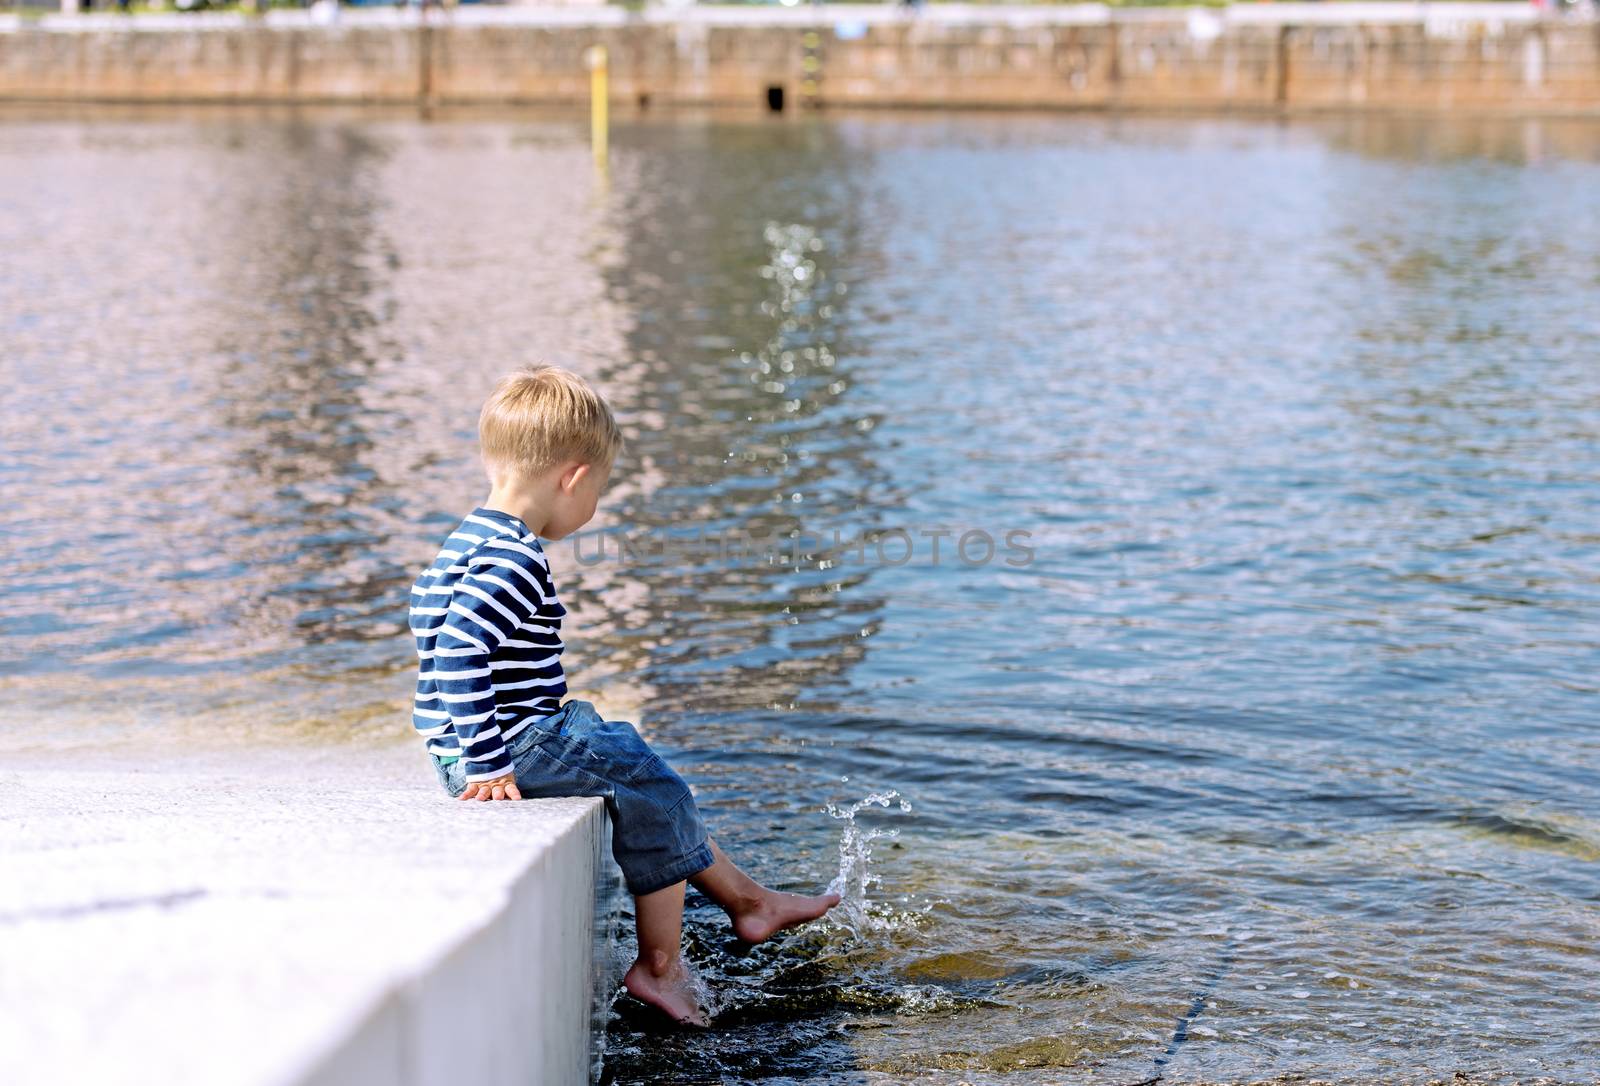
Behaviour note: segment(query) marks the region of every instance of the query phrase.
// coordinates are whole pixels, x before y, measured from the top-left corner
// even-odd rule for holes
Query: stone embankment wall
[[[657,104],[827,106],[1274,109],[1362,108],[1541,113],[1600,112],[1600,23],[1539,15],[1529,3],[1392,3],[1241,4],[1226,8],[1110,9],[1098,4],[1020,7],[937,5],[916,13],[890,6],[825,5],[790,8],[587,9],[466,7],[444,12],[345,10],[328,23],[307,12],[151,16],[79,15],[0,19],[0,99],[584,103],[591,89],[584,51],[593,44],[607,46],[612,100]]]

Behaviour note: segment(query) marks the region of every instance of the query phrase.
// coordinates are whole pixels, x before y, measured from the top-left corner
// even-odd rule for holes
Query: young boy
[[[679,956],[686,879],[729,914],[735,934],[750,944],[820,916],[840,900],[836,894],[809,897],[767,890],[734,865],[709,838],[689,789],[627,722],[603,720],[588,701],[566,698],[560,631],[563,615],[541,540],[560,540],[589,522],[624,441],[607,404],[580,376],[555,366],[535,366],[503,377],[481,410],[479,425],[481,452],[491,483],[491,494],[463,520],[411,589],[410,624],[418,642],[419,670],[413,718],[446,792],[463,800],[500,800],[555,796],[603,796],[613,826],[613,852],[636,903],[638,956],[623,979],[628,992],[684,1023],[707,1024]]]

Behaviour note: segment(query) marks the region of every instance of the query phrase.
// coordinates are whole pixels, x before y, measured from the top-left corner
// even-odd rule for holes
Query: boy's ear
[[[564,466],[559,482],[560,488],[567,493],[572,493],[579,484],[586,478],[590,468],[586,463],[574,461]]]

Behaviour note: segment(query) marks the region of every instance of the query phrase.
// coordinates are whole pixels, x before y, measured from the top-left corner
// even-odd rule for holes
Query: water
[[[856,939],[869,939],[883,927],[881,919],[872,913],[868,889],[882,884],[882,876],[873,871],[871,861],[875,841],[898,837],[899,829],[857,825],[856,816],[870,806],[889,808],[892,802],[905,814],[912,810],[911,803],[892,791],[872,794],[843,809],[833,804],[826,805],[827,814],[842,821],[839,845],[839,872],[824,892],[840,894],[840,900],[827,919],[830,924],[838,925]]]
[[[1275,1077],[1588,1081],[1596,1068],[1600,871],[1595,548],[1600,539],[1599,125],[1591,121],[1223,120],[994,115],[662,116],[619,123],[607,179],[591,171],[581,115],[230,110],[9,111],[0,125],[0,327],[4,329],[4,687],[15,718],[0,742],[63,763],[80,744],[279,736],[293,742],[403,742],[412,666],[405,590],[459,515],[487,495],[472,450],[477,406],[499,372],[540,356],[579,366],[608,388],[631,438],[601,516],[579,541],[551,547],[569,609],[574,688],[633,716],[692,782],[718,839],[760,877],[794,890],[842,881],[854,896],[836,920],[744,952],[706,902],[693,896],[686,944],[720,1011],[708,1034],[666,1031],[625,999],[613,1006],[605,1075],[621,1083],[1126,1083]],[[737,559],[690,543],[808,535],[772,561]],[[970,531],[994,541],[988,562],[952,557]],[[911,810],[860,801],[893,791]]]

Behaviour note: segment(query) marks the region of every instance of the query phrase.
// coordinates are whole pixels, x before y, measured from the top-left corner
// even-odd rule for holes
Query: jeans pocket
[[[629,751],[632,756],[629,760],[632,764],[622,771],[622,780],[630,784],[637,784],[676,778],[675,772],[654,752],[647,749],[642,757],[638,757],[637,752]]]
[[[508,755],[514,760],[532,746],[537,745],[545,735],[536,724],[528,724],[505,742]]]

